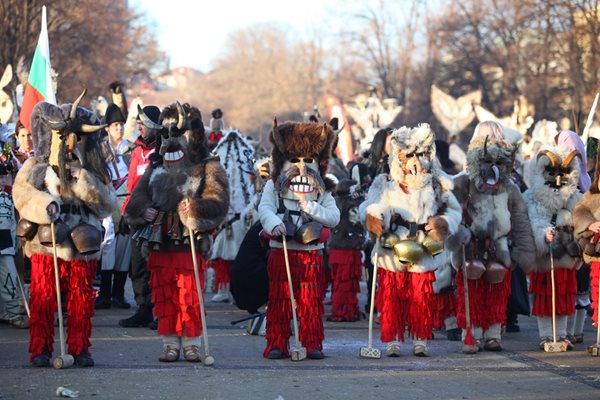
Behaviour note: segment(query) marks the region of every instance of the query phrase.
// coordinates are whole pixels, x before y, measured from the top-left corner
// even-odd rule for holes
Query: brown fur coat
[[[575,237],[579,242],[580,246],[583,251],[583,259],[587,263],[600,261],[600,253],[596,249],[600,250],[600,246],[591,244],[591,240],[594,236],[593,232],[588,230],[589,225],[600,220],[600,194],[586,192],[582,197],[580,201],[575,207],[573,214],[574,233]]]

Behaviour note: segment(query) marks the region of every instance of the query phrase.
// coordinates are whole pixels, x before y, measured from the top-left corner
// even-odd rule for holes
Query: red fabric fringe
[[[451,316],[455,316],[457,312],[457,298],[456,293],[452,290],[447,290],[438,294],[434,294],[433,299],[433,328],[436,329],[444,328],[444,323],[445,319]]]
[[[355,321],[359,319],[361,314],[358,299],[358,294],[360,291],[360,282],[362,274],[362,267],[361,254],[360,250],[352,249],[330,249],[329,262],[332,272],[333,279],[332,290],[332,310],[331,315],[328,319],[332,321]]]
[[[380,336],[382,342],[388,342],[397,340],[404,341],[404,336],[408,315],[407,291],[409,273],[403,272],[394,272],[383,269],[378,269],[378,289],[376,293],[375,307],[381,313],[380,320]]]
[[[221,258],[218,258],[210,261],[210,265],[214,268],[215,272],[215,286],[217,290],[223,288],[228,288],[230,281],[232,265],[233,265],[233,260],[225,260]]]
[[[148,261],[148,267],[151,272],[150,277],[150,282],[152,301],[154,305],[154,313],[158,319],[158,335],[170,335],[175,334],[179,336],[197,337],[202,335],[202,330],[198,297],[191,252],[184,251],[180,252],[157,252],[151,251]],[[204,285],[204,274],[205,266],[204,259],[200,254],[196,254],[198,265],[201,287]]]
[[[322,317],[324,313],[322,284],[323,280],[323,257],[318,250],[305,251],[297,250],[288,250],[288,254],[299,323],[299,339],[309,354],[316,350],[322,350],[322,343],[324,339],[324,329]],[[267,267],[269,278],[269,299],[267,311],[266,339],[267,345],[263,353],[265,358],[271,350],[276,348],[282,351],[285,357],[289,356],[288,343],[292,333],[291,329],[292,310],[283,249],[273,248],[270,252]]]
[[[556,311],[556,315],[572,315],[575,311],[575,305],[577,289],[577,278],[575,269],[556,268],[554,271],[556,300],[555,298]],[[530,279],[529,292],[534,294],[532,315],[537,316],[548,317],[552,317],[552,295],[551,274],[550,270],[545,272],[530,272]]]
[[[591,273],[590,271],[591,282],[592,296],[591,300],[594,310],[592,318],[593,321],[596,325],[598,322],[598,310],[600,307],[597,303],[598,303],[598,295],[600,272],[600,262],[592,262],[591,265]]]
[[[489,284],[483,276],[477,280],[468,280],[470,315],[471,326],[479,327],[485,330],[495,323],[506,324],[506,309],[509,296],[511,292],[510,280],[511,274],[510,269],[507,273],[503,282],[496,284]],[[457,321],[459,327],[466,330],[464,288],[463,283],[462,268],[458,268],[456,279],[458,292],[457,297],[458,304]]]
[[[74,260],[70,262],[58,259],[61,291],[66,294],[66,303],[68,316],[67,325],[67,337],[66,341],[69,354],[78,355],[85,350],[89,352],[91,331],[91,319],[94,314],[94,305],[95,295],[92,284],[97,264],[96,260],[85,261],[81,260]],[[30,323],[30,361],[45,350],[51,353],[53,352],[54,330],[54,314],[57,310],[57,306],[53,257],[37,254],[33,254],[31,258],[31,265],[30,310],[31,314]]]
[[[409,303],[408,312],[408,329],[412,339],[418,339],[424,340],[432,338],[433,322],[433,300],[434,296],[432,284],[435,280],[435,275],[433,271],[422,273],[409,273],[408,286],[408,299]]]

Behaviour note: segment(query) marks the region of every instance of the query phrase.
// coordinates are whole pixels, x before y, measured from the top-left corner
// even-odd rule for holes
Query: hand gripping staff
[[[372,343],[373,335],[373,324],[375,296],[377,276],[378,262],[377,256],[375,260],[373,271],[372,284],[370,300],[369,322],[368,335],[368,347],[361,347],[359,353],[360,357],[377,359],[381,358],[381,350],[373,347]]]
[[[285,262],[287,277],[289,288],[292,311],[293,322],[295,342],[295,347],[292,349],[291,356],[292,361],[299,361],[304,360],[307,356],[306,348],[300,346],[298,326],[296,310],[296,303],[294,295],[290,268],[288,255],[287,244],[285,235],[282,235],[283,242],[283,246]]]
[[[64,328],[64,324],[62,310],[61,292],[60,285],[60,279],[55,235],[54,222],[53,220],[51,223],[51,235],[53,254],[55,281],[57,301],[57,309],[59,324],[60,354],[60,356],[55,357],[53,360],[53,366],[57,369],[70,368],[74,363],[74,358],[71,354],[66,354],[65,347]]]
[[[203,364],[207,366],[213,365],[215,360],[209,353],[209,349],[208,336],[206,322],[204,302],[201,287],[201,283],[200,279],[195,247],[194,242],[194,233],[191,227],[188,226],[189,236],[190,238],[191,252],[194,269],[194,273],[196,284],[198,296],[200,312],[200,316],[202,325],[202,335],[204,343],[204,353]]]

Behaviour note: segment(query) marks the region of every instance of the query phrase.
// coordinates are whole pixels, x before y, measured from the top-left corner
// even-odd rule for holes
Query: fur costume
[[[584,262],[590,264],[591,269],[590,273],[591,283],[591,299],[594,312],[592,318],[593,322],[597,325],[598,321],[598,296],[600,273],[600,234],[595,230],[589,229],[592,225],[600,221],[600,152],[598,152],[596,158],[594,179],[588,191],[584,193],[580,201],[576,206],[573,212],[574,233],[579,243],[583,253]]]
[[[391,142],[390,173],[377,176],[369,190],[367,200],[360,206],[360,215],[370,233],[381,238],[375,243],[371,257],[380,269],[379,276],[379,288],[376,301],[377,310],[381,312],[381,341],[386,342],[404,341],[404,330],[406,324],[414,341],[416,355],[427,355],[426,340],[432,336],[432,303],[434,271],[445,263],[446,257],[443,243],[449,235],[455,233],[461,219],[461,208],[452,192],[453,186],[452,180],[443,172],[435,154],[434,133],[427,124],[421,124],[415,128],[403,127],[393,132]],[[414,257],[402,250],[398,255],[394,246],[404,246],[420,253]],[[438,250],[433,250],[428,244],[435,244]]]
[[[81,355],[89,356],[91,323],[94,307],[94,295],[92,284],[100,248],[101,220],[117,209],[116,197],[98,146],[99,126],[90,125],[98,122],[89,110],[77,107],[81,97],[75,103],[60,107],[44,102],[36,104],[31,117],[35,155],[27,160],[17,175],[13,191],[14,204],[21,218],[37,225],[37,233],[24,242],[24,252],[32,261],[30,350],[32,363],[37,356],[49,356],[53,349],[54,315],[57,306],[56,299],[52,246],[42,245],[41,239],[48,240],[49,226],[54,217],[48,212],[53,208],[58,211],[56,226],[62,225],[66,232],[71,232],[65,239],[57,237],[57,251],[63,284],[62,289],[67,291],[68,327],[68,352],[77,357]],[[85,254],[78,252],[78,246],[86,245]]]
[[[136,186],[125,210],[125,217],[136,232],[135,236],[142,245],[150,249],[148,264],[151,274],[150,285],[155,314],[158,318],[158,334],[162,336],[165,348],[179,348],[182,343],[199,346],[199,337],[202,333],[194,272],[190,248],[190,239],[199,251],[197,255],[199,263],[201,282],[203,281],[204,263],[203,255],[210,251],[211,241],[209,232],[223,222],[229,207],[229,193],[226,173],[217,158],[210,156],[200,110],[186,103],[182,106],[178,103],[165,107],[156,126],[142,115],[142,121],[151,128],[160,129],[160,138],[157,142],[158,154],[153,155],[153,160]],[[155,209],[155,215],[148,215],[146,209]],[[189,237],[189,229],[194,231],[193,239]]]
[[[532,229],[536,251],[536,259],[531,269],[529,290],[534,296],[532,315],[537,316],[540,338],[550,340],[552,336],[552,292],[550,268],[550,257],[553,257],[556,298],[556,333],[558,338],[566,338],[567,317],[575,312],[575,298],[577,290],[576,271],[581,265],[580,248],[573,235],[573,227],[572,212],[581,197],[578,187],[579,172],[578,159],[581,155],[566,146],[554,148],[542,147],[535,157],[535,167],[531,176],[531,186],[524,194]],[[556,239],[549,244],[545,235],[552,230],[556,230]]]
[[[526,205],[518,188],[511,180],[510,175],[513,163],[513,146],[504,140],[493,140],[488,135],[470,143],[467,155],[468,174],[461,174],[455,178],[455,193],[463,208],[463,225],[457,234],[449,240],[449,248],[453,250],[453,264],[458,270],[456,279],[458,290],[458,325],[465,330],[465,310],[461,244],[466,244],[466,260],[470,263],[478,259],[486,269],[486,273],[475,280],[469,280],[470,318],[476,329],[475,338],[481,339],[481,329],[485,330],[486,348],[500,350],[500,327],[506,320],[506,310],[510,287],[510,269],[514,263],[526,268],[532,264],[535,250]],[[492,271],[503,273],[504,277],[500,283],[489,283],[485,276],[491,277]],[[475,344],[469,330],[466,345],[474,348]],[[472,351],[465,347],[464,351]]]
[[[223,137],[213,151],[220,159],[229,179],[230,197],[229,209],[224,222],[219,228],[215,238],[210,262],[215,270],[215,285],[219,292],[212,301],[228,301],[230,297],[229,289],[231,268],[247,229],[246,219],[244,213],[247,205],[251,202],[254,190],[251,180],[252,161],[254,156],[254,150],[244,137],[236,130],[230,130]]]
[[[357,193],[351,192],[351,188],[356,186],[356,180],[344,179],[337,185],[335,199],[340,212],[340,223],[334,228],[328,244],[329,254],[329,264],[331,269],[332,285],[332,307],[331,314],[328,320],[337,322],[346,321],[354,322],[362,318],[358,300],[358,294],[360,290],[360,282],[362,274],[362,249],[364,249],[366,238],[366,233],[360,221],[358,210],[359,205],[364,201],[364,197]]]
[[[334,136],[333,130],[327,124],[286,122],[279,127],[275,121],[269,138],[273,144],[272,155],[272,179],[265,186],[259,207],[259,216],[265,234],[270,236],[285,223],[291,272],[300,323],[299,339],[307,350],[309,357],[322,358],[322,342],[324,338],[323,316],[324,274],[322,250],[328,229],[337,226],[340,214],[325,179]],[[271,249],[267,266],[270,282],[267,315],[267,345],[263,356],[289,355],[288,344],[290,333],[291,306],[282,246],[279,237],[271,237],[270,243]]]

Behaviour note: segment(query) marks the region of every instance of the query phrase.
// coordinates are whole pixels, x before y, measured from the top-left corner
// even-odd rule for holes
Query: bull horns
[[[582,157],[580,153],[577,151],[575,150],[571,152],[566,156],[561,165],[562,168],[568,168],[572,161],[575,157],[580,157],[578,158],[582,159]]]
[[[186,119],[185,112],[182,106],[179,102],[180,101],[176,101],[176,105],[178,112],[178,117],[177,130],[181,130],[185,127],[186,123]]]
[[[163,126],[152,121],[143,111],[142,107],[139,104],[137,105],[138,109],[138,115],[143,125],[150,129],[160,130],[163,129]]]
[[[65,120],[50,120],[46,121],[47,125],[52,129],[59,131],[61,131],[68,127],[70,132],[76,132],[80,134],[87,134],[95,132],[108,126],[107,124],[94,125],[82,123],[77,119],[77,109],[79,106],[79,104],[87,92],[87,89],[84,88],[82,92],[75,101],[72,105],[70,110],[69,117]]]
[[[536,163],[541,157],[546,156],[550,161],[550,165],[555,168],[559,166],[560,162],[558,158],[554,153],[549,150],[543,150],[538,153],[536,160]]]

